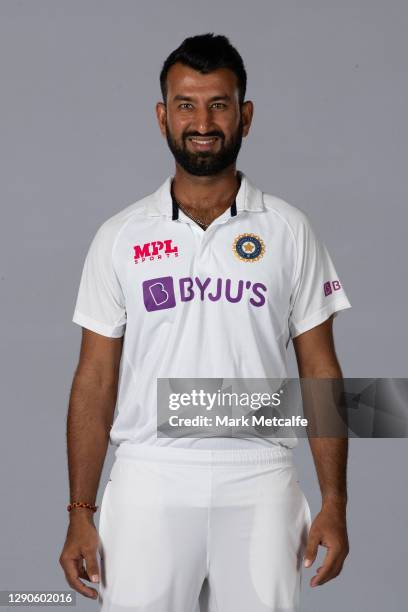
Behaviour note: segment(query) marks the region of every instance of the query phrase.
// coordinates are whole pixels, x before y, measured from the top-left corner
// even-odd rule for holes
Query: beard
[[[225,135],[220,131],[213,131],[206,134],[200,134],[196,132],[184,132],[181,137],[182,143],[181,147],[173,137],[166,123],[166,135],[168,145],[177,163],[188,173],[195,176],[209,176],[216,175],[235,162],[241,147],[243,135],[243,125],[241,116],[238,128],[227,143],[225,141]],[[221,145],[219,152],[213,153],[208,151],[196,152],[190,152],[186,145],[187,137],[197,136],[220,137]]]

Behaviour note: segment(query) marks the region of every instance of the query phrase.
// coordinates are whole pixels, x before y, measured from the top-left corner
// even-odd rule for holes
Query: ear
[[[252,101],[245,101],[242,105],[242,111],[241,109],[242,114],[243,130],[243,137],[247,137],[252,121],[254,106]]]
[[[160,130],[163,136],[166,136],[166,105],[162,102],[157,102],[156,107],[156,114]]]

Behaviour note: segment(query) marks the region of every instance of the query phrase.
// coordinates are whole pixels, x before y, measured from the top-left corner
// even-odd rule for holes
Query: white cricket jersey
[[[253,185],[241,171],[241,182],[235,203],[203,230],[176,206],[171,194],[171,176],[152,194],[128,206],[104,222],[97,231],[90,245],[83,268],[73,318],[74,323],[100,334],[113,338],[124,337],[117,402],[117,412],[110,434],[111,443],[118,445],[167,445],[190,448],[227,448],[279,444],[292,448],[297,445],[297,438],[162,438],[157,436],[157,378],[284,378],[288,376],[286,352],[290,339],[318,325],[334,314],[351,306],[326,247],[313,230],[307,215],[301,210],[278,197],[264,193]]]

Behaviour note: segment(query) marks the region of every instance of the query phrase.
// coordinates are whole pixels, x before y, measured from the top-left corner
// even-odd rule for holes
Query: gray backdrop
[[[155,189],[173,169],[172,159],[155,123],[154,106],[159,97],[158,74],[165,56],[186,36],[211,31],[228,35],[244,57],[249,75],[248,96],[255,104],[254,125],[240,155],[239,165],[258,186],[306,210],[329,248],[353,307],[335,320],[336,346],[345,377],[406,377],[406,228],[407,179],[406,166],[407,121],[406,38],[408,7],[402,0],[241,1],[196,2],[189,0],[132,1],[4,0],[0,3],[1,133],[1,269],[2,411],[0,475],[4,498],[1,507],[0,589],[67,589],[58,559],[66,531],[68,494],[65,449],[65,420],[69,390],[78,356],[81,329],[71,322],[82,266],[91,239],[102,221]],[[406,591],[407,509],[406,476],[407,440],[353,440],[350,446],[349,481],[349,530],[351,550],[340,578],[312,590],[307,583],[318,565],[304,572],[303,607],[305,611],[402,611]],[[302,485],[314,512],[319,510],[319,490],[307,441],[301,441],[297,453]],[[78,595],[79,610],[95,609],[97,604]],[[297,375],[292,352],[291,375]],[[104,472],[104,485],[112,454]]]

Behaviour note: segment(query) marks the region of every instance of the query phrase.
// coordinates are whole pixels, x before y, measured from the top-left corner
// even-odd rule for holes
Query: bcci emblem
[[[258,236],[254,234],[241,234],[234,240],[233,247],[233,252],[241,261],[252,262],[256,262],[264,255],[265,247],[263,240]]]

